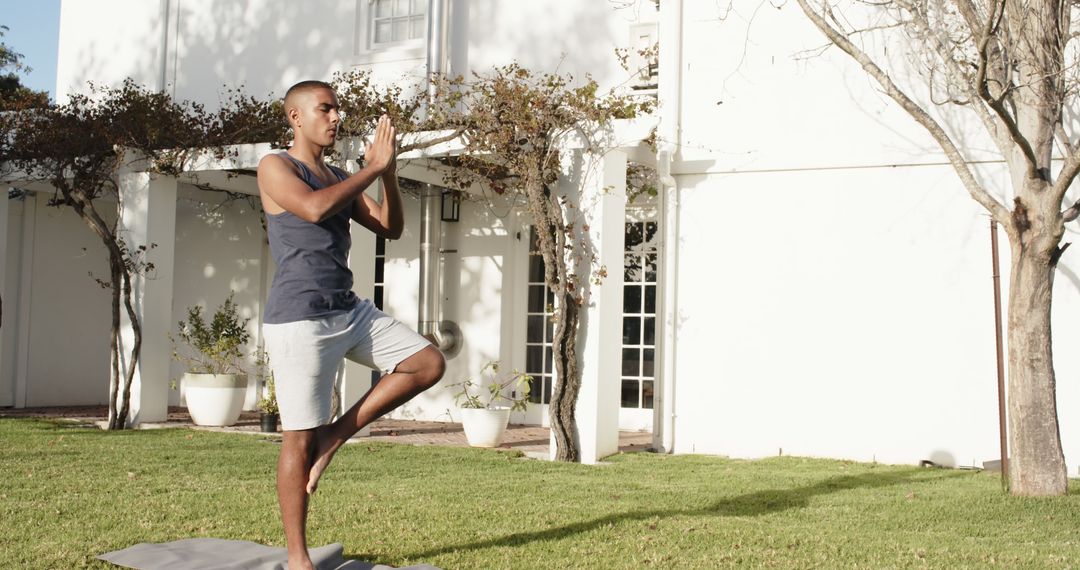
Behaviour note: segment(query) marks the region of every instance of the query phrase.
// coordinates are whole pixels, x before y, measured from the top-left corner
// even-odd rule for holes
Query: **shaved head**
[[[283,109],[286,119],[290,120],[289,111],[297,106],[297,102],[303,94],[309,93],[313,91],[325,89],[333,92],[333,88],[326,82],[315,80],[308,80],[297,83],[288,89],[284,98]]]

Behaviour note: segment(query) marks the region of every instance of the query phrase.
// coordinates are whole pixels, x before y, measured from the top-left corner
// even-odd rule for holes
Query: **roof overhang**
[[[266,155],[279,150],[268,143],[229,145],[220,152],[204,149],[192,150],[184,161],[178,181],[201,187],[254,195],[258,194],[255,173],[260,160]],[[458,137],[404,152],[398,155],[398,176],[419,182],[448,187],[445,176],[451,169],[437,159],[461,155],[464,151],[464,144]],[[626,151],[629,161],[655,166],[656,160],[655,152],[645,141],[657,126],[658,118],[652,115],[634,119],[614,121],[602,134],[602,148]],[[0,183],[32,191],[52,191],[53,187],[48,181],[21,171],[4,168],[5,164],[0,164]],[[355,170],[355,159],[361,157],[367,141],[357,136],[338,141],[335,147],[338,165],[350,171]],[[446,138],[452,131],[426,131],[403,135],[400,145],[407,148]],[[137,172],[152,170],[152,166],[145,157],[128,152],[124,160],[124,169]],[[561,142],[563,148],[569,151],[585,149],[590,146],[586,138],[572,133]],[[484,192],[486,188],[455,188],[475,193]]]

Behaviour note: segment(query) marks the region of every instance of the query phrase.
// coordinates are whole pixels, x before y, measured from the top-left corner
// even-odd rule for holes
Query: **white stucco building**
[[[650,430],[662,451],[758,457],[781,453],[901,463],[976,465],[999,456],[989,219],[967,194],[935,144],[842,53],[809,51],[826,43],[794,3],[771,5],[665,0],[515,2],[511,0],[451,0],[450,73],[481,72],[515,60],[534,70],[593,75],[605,89],[628,84],[656,97],[661,169],[670,157],[670,182],[654,200],[603,206],[600,242],[608,256],[627,250],[646,270],[607,279],[589,330],[585,397],[593,460],[610,451],[613,427]],[[426,0],[160,0],[64,1],[56,93],[85,90],[85,82],[118,83],[125,78],[213,105],[224,88],[242,85],[249,94],[281,96],[289,84],[354,68],[370,69],[379,81],[419,81],[424,77]],[[49,192],[33,184],[10,181],[20,192],[3,207],[3,350],[0,354],[0,407],[105,403],[108,394],[107,295],[85,274],[106,270],[105,253],[73,213],[45,207]],[[461,380],[493,358],[547,378],[542,316],[530,299],[544,295],[530,268],[528,217],[512,204],[479,200],[462,203],[460,222],[443,222],[442,317],[459,324],[464,347],[449,363],[444,384]],[[221,181],[206,174],[163,182],[134,179],[130,192],[144,192],[147,183],[166,187],[145,210],[147,240],[169,241],[159,279],[146,287],[174,326],[191,303],[217,304],[234,290],[255,334],[272,272],[256,207],[240,200],[220,208],[221,194],[198,188],[195,182],[256,194],[253,177]],[[384,245],[357,229],[352,261],[358,293],[380,297],[384,308],[408,324],[417,321],[418,201],[409,199],[404,238]],[[1080,340],[1080,253],[1066,252],[1055,284],[1054,339],[1062,438],[1070,476],[1080,473],[1080,356],[1066,348]],[[143,371],[145,419],[181,399],[167,384],[183,371],[167,359],[167,339],[158,338],[157,368]],[[655,89],[620,68],[612,50],[656,43],[661,46]],[[450,391],[440,385],[396,412],[400,417],[445,420],[455,415]],[[609,169],[641,156],[630,140],[594,173],[594,190],[618,181]],[[1004,164],[979,164],[978,173],[1004,200],[1009,198]],[[355,399],[367,387],[370,371],[346,368],[346,399]],[[542,403],[516,420],[547,422]],[[1003,286],[1007,295],[1008,251],[1003,247]],[[1080,229],[1071,223],[1066,242]]]

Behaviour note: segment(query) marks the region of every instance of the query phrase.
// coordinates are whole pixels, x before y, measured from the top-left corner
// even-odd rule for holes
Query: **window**
[[[386,238],[376,236],[376,242],[374,261],[374,282],[373,297],[372,301],[376,308],[384,310],[384,282]],[[382,376],[382,371],[376,370],[372,370],[371,375],[371,386],[376,385]]]
[[[384,309],[383,303],[385,260],[386,238],[376,236],[376,246],[374,260],[374,279],[373,304],[380,310]]]
[[[633,75],[632,79],[631,88],[640,94],[647,95],[655,95],[658,87],[659,65],[657,36],[658,38],[658,29],[655,23],[632,25],[630,32],[630,44],[628,64]]]
[[[400,61],[423,60],[426,54],[427,0],[356,0],[356,18],[354,48],[354,64],[361,65]]]
[[[554,325],[552,321],[554,300],[554,295],[548,287],[545,280],[545,268],[543,258],[539,250],[538,235],[533,227],[530,231],[529,261],[528,259],[526,358],[525,372],[533,377],[530,398],[530,402],[546,404],[550,403],[554,374],[552,345]]]
[[[398,44],[412,40],[420,40],[424,38],[425,34],[427,0],[370,0],[371,6],[369,36],[369,46],[373,48]]]
[[[649,216],[639,221],[626,221],[625,226],[625,248],[623,294],[623,320],[621,407],[653,409],[655,377],[657,274],[657,222]]]

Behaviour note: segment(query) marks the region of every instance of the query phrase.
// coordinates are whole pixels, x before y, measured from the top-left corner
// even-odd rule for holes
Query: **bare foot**
[[[306,555],[301,558],[297,557],[294,561],[293,557],[289,557],[288,562],[288,570],[316,570],[310,559]]]
[[[313,494],[317,488],[319,479],[329,464],[336,451],[343,442],[339,442],[332,434],[332,424],[318,427],[316,433],[316,448],[314,461],[310,469],[306,490],[309,495]]]

